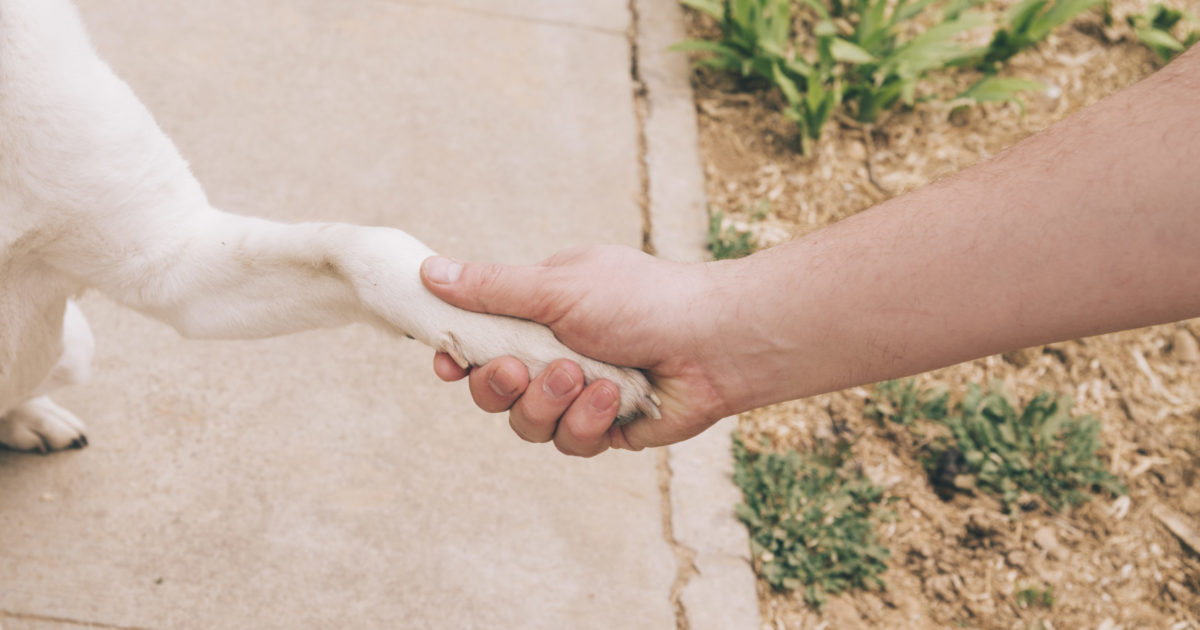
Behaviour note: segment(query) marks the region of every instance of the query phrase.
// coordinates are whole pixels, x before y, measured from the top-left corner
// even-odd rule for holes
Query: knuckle
[[[478,302],[486,311],[489,303],[494,301],[491,296],[502,293],[504,289],[505,272],[501,266],[488,264],[474,266],[469,285],[476,296]]]
[[[514,433],[523,440],[532,443],[544,443],[551,440],[552,435],[537,429],[536,425],[531,425],[518,410],[514,409],[509,413],[509,424]]]
[[[558,451],[563,454],[568,456],[585,458],[590,457],[595,454],[590,454],[586,451],[581,449],[576,445],[568,443],[563,440],[555,440],[554,444]]]

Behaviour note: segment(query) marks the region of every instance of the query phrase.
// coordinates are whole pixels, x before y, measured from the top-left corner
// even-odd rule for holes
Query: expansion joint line
[[[641,210],[643,223],[642,246],[645,252],[655,254],[654,248],[647,132],[646,128],[651,112],[651,101],[646,83],[640,74],[639,39],[640,18],[638,4],[641,0],[628,0],[630,21],[627,33],[630,56],[630,74],[633,92],[632,98],[636,121],[639,190],[637,200]],[[660,494],[662,521],[662,534],[675,559],[676,569],[669,595],[669,600],[675,614],[676,630],[689,630],[689,622],[682,599],[684,588],[696,573],[694,562],[696,552],[676,540],[674,533],[671,494],[672,473],[669,450],[662,446],[657,455],[657,469]]]
[[[627,35],[630,54],[630,73],[633,90],[632,99],[636,121],[638,184],[637,202],[642,213],[642,248],[647,253],[654,254],[652,234],[650,186],[646,124],[650,111],[650,104],[647,94],[647,87],[641,76],[639,66],[639,15],[637,5],[638,0],[628,0],[630,19]]]
[[[72,625],[103,630],[152,630],[147,628],[108,624],[92,621],[86,621],[62,617],[14,612],[15,611],[0,610],[0,627],[2,627],[5,619]]]

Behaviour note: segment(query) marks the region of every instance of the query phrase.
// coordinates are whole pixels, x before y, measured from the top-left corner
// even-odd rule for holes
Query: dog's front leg
[[[139,251],[155,253],[131,257],[92,276],[91,282],[119,301],[174,325],[185,336],[201,338],[245,338],[271,336],[313,328],[365,322],[421,341],[454,357],[462,366],[478,365],[507,354],[521,359],[534,374],[559,357],[579,362],[588,381],[606,377],[622,389],[621,420],[628,420],[640,415],[657,416],[656,398],[644,376],[636,370],[619,368],[584,357],[563,346],[546,327],[518,319],[472,313],[450,306],[429,293],[420,280],[419,266],[434,251],[401,230],[326,223],[282,224],[210,210],[188,216],[186,228],[175,225],[170,232],[176,247],[148,246]]]
[[[89,271],[86,281],[119,302],[173,325],[186,338],[241,339],[268,337],[316,328],[339,326],[355,322],[379,323],[374,313],[364,308],[351,275],[371,272],[350,256],[365,234],[380,230],[328,223],[284,224],[207,209],[176,218],[169,228],[160,226],[135,236],[140,242],[127,244],[132,254]],[[406,263],[422,254],[412,249],[422,245],[399,230],[383,230],[393,233],[392,259]],[[387,278],[391,284],[404,284],[406,277]],[[393,270],[405,264],[392,264]]]

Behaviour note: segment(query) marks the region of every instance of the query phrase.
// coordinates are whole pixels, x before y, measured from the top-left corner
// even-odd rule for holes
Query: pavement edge
[[[732,481],[731,435],[737,420],[727,417],[696,438],[666,448],[666,534],[681,564],[671,595],[677,611],[677,626],[682,630],[755,629],[761,626],[755,577],[750,564],[748,534],[732,510],[742,497]],[[661,258],[689,262],[704,260],[707,206],[694,100],[687,58],[667,48],[685,38],[682,9],[677,0],[629,0],[634,22],[631,39],[633,53],[632,68],[638,91],[643,165],[643,192],[646,211],[646,247]]]

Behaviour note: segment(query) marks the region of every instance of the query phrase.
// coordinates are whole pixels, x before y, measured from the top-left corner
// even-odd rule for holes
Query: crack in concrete
[[[448,5],[442,2],[431,2],[419,0],[391,0],[391,4],[437,9],[491,18],[506,19],[525,23],[574,29],[609,35],[620,36],[624,34],[618,29],[607,28],[581,23],[518,15],[496,11],[467,7]]]
[[[673,513],[671,505],[671,483],[672,475],[669,452],[664,446],[658,453],[658,477],[662,506],[663,521],[662,525],[664,539],[670,547],[676,560],[676,573],[670,591],[669,600],[674,610],[676,619],[676,630],[689,630],[690,626],[686,608],[682,598],[683,592],[692,578],[698,573],[694,561],[698,552],[678,542],[674,534]]]
[[[650,198],[650,183],[648,159],[648,144],[645,127],[650,105],[647,95],[647,87],[640,74],[638,37],[640,24],[636,0],[628,0],[628,8],[630,15],[629,27],[626,34],[630,51],[630,75],[633,86],[632,97],[637,129],[637,158],[639,185],[637,202],[641,210],[643,222],[642,249],[651,255],[655,254],[652,237],[652,228]]]
[[[137,626],[129,626],[109,624],[101,622],[79,620],[70,618],[26,613],[4,610],[0,610],[0,622],[4,619],[11,619],[40,622],[66,624],[105,630],[152,630],[154,629]]]
[[[650,102],[647,85],[640,75],[639,60],[639,38],[640,18],[637,4],[639,0],[627,0],[630,19],[627,35],[630,54],[630,75],[633,88],[632,98],[636,120],[639,188],[637,202],[642,211],[643,223],[642,248],[646,253],[655,254],[652,236],[653,225],[651,211],[650,181],[646,124],[650,111]],[[657,455],[657,471],[661,505],[663,538],[671,550],[676,562],[676,571],[669,594],[669,601],[675,614],[676,630],[689,630],[690,624],[682,598],[683,591],[697,571],[694,562],[696,551],[678,542],[674,536],[673,513],[671,502],[671,487],[672,475],[669,450],[661,447]]]

